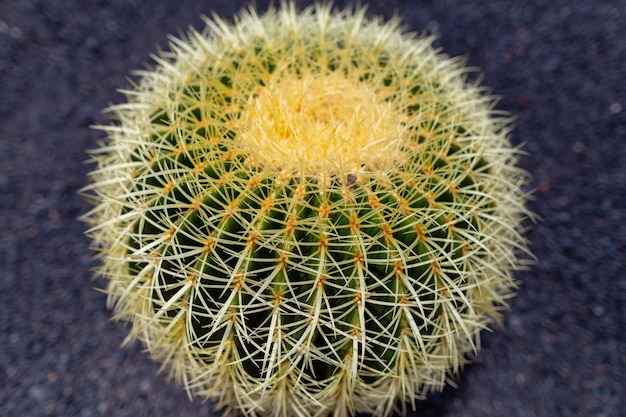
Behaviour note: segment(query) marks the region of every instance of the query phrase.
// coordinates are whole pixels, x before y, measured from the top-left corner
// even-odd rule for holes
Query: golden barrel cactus
[[[480,331],[497,321],[515,287],[511,273],[524,265],[518,254],[527,251],[520,224],[529,214],[524,207],[526,174],[515,165],[520,152],[509,144],[510,119],[494,110],[494,99],[476,83],[469,83],[461,61],[437,53],[430,37],[403,34],[397,20],[367,19],[364,8],[334,12],[328,4],[297,11],[292,3],[259,15],[250,9],[230,24],[216,17],[207,20],[205,32],[191,31],[185,39],[172,39],[170,51],[156,57],[156,67],[139,73],[140,80],[125,92],[127,102],[109,108],[119,121],[102,127],[109,139],[92,153],[96,166],[86,191],[95,206],[85,217],[101,262],[97,273],[108,280],[109,301],[118,318],[131,324],[130,340],[140,339],[156,360],[190,392],[214,401],[227,412],[255,416],[345,416],[360,412],[385,417],[444,385],[478,351]]]

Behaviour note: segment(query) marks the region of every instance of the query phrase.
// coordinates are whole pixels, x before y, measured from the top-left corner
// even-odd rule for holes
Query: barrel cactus
[[[140,80],[125,92],[127,102],[109,108],[118,121],[103,127],[108,140],[92,153],[96,165],[86,192],[95,207],[84,216],[101,261],[97,273],[106,279],[109,303],[117,318],[131,324],[129,340],[139,339],[167,373],[192,393],[213,401],[227,413],[255,416],[346,416],[361,412],[379,416],[401,412],[433,390],[440,390],[479,351],[481,331],[498,321],[515,289],[513,272],[525,265],[520,253],[528,251],[519,226],[529,214],[524,207],[526,173],[516,166],[520,151],[509,144],[510,118],[494,110],[494,98],[475,82],[469,82],[462,61],[441,55],[432,47],[432,37],[403,34],[398,22],[367,18],[364,8],[342,12],[321,4],[298,12],[291,2],[261,14],[248,9],[230,24],[217,17],[206,19],[207,30],[172,39],[170,50],[156,57],[156,67],[138,73]]]

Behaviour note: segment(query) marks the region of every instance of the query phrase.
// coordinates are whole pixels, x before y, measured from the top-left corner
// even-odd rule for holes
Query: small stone
[[[11,27],[8,32],[10,37],[11,36],[14,39],[18,39],[22,37],[22,32],[20,28],[16,27]]]
[[[152,387],[152,385],[150,381],[146,379],[144,379],[140,381],[139,386],[139,390],[142,392],[146,393],[150,391]]]
[[[524,95],[520,95],[519,97],[518,95],[517,102],[518,106],[523,108],[527,106],[529,102],[529,100],[528,96]]]
[[[110,32],[114,32],[117,30],[118,26],[117,22],[114,20],[108,20],[106,23],[106,27]]]
[[[595,305],[592,307],[592,311],[595,316],[600,317],[604,315],[605,313],[605,308],[599,305]]]
[[[38,386],[37,385],[29,388],[28,391],[29,396],[36,400],[40,402],[44,400],[47,396],[47,391],[44,387]]]

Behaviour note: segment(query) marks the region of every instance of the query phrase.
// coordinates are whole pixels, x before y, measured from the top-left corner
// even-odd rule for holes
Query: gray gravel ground
[[[483,348],[474,364],[465,371],[458,389],[450,388],[420,404],[415,416],[568,416],[605,417],[626,415],[626,262],[626,82],[626,3],[622,0],[585,1],[476,0],[382,1],[371,2],[370,12],[388,17],[398,10],[409,30],[429,29],[441,33],[437,44],[452,56],[467,55],[469,64],[485,71],[484,82],[503,98],[499,107],[519,116],[513,139],[531,154],[522,163],[533,174],[536,197],[530,207],[545,219],[527,235],[541,262],[531,270],[518,275],[523,284],[508,313],[506,330],[485,335]],[[101,1],[1,0],[0,5],[0,313],[0,415],[8,417],[91,416],[216,416],[207,404],[189,400],[182,389],[167,382],[139,346],[119,347],[128,329],[110,321],[103,294],[93,290],[104,283],[90,279],[93,265],[83,225],[75,219],[89,207],[75,192],[86,183],[85,150],[94,147],[101,135],[88,126],[107,121],[99,110],[122,99],[116,88],[127,85],[125,76],[148,62],[148,54],[167,44],[166,35],[192,25],[202,27],[199,15],[214,10],[230,18],[247,1],[156,1],[122,0]],[[258,0],[259,9],[265,8],[267,1]]]

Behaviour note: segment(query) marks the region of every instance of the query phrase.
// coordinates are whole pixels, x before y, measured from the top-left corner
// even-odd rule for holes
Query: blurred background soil
[[[493,0],[370,1],[370,15],[400,15],[408,31],[439,33],[437,43],[449,56],[467,56],[468,65],[482,69],[484,83],[502,98],[497,108],[518,116],[512,139],[529,153],[521,165],[534,175],[535,198],[529,206],[544,219],[527,234],[540,263],[517,276],[521,283],[519,294],[512,301],[504,330],[484,334],[483,347],[474,364],[467,368],[456,388],[451,387],[421,403],[411,416],[565,416],[610,417],[623,415],[626,405],[626,214],[626,34],[626,3],[622,0],[585,1]],[[93,289],[105,284],[91,277],[94,264],[83,224],[76,219],[90,207],[76,192],[87,183],[86,150],[96,146],[102,135],[89,126],[109,122],[100,110],[124,99],[115,89],[127,86],[129,73],[150,63],[149,54],[167,48],[168,34],[203,26],[200,16],[213,11],[228,19],[248,0],[104,1],[0,0],[0,415],[7,417],[72,416],[186,417],[217,416],[208,403],[188,399],[184,390],[157,374],[159,368],[137,344],[120,348],[128,328],[110,321],[111,313],[105,309],[105,295]],[[265,10],[268,1],[257,0],[258,9]],[[354,3],[336,0],[337,8]]]

